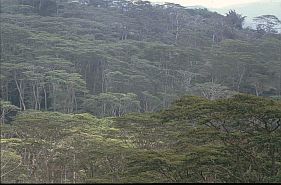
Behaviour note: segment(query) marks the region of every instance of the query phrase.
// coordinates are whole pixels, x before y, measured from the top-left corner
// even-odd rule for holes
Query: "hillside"
[[[276,17],[261,16],[257,21],[258,29],[243,28],[246,14],[241,15],[233,10],[223,15],[200,8],[194,9],[171,3],[153,4],[147,1],[105,0],[1,0],[0,22],[1,26],[1,88],[0,95],[1,111],[1,150],[1,182],[72,183],[87,182],[91,183],[166,182],[280,182],[280,126],[281,112],[280,108],[281,86],[281,36],[276,29],[281,23]],[[237,157],[230,156],[233,152]]]
[[[83,111],[93,104],[100,104],[104,97],[108,103],[106,109],[114,109],[114,99],[127,98],[133,102],[136,111],[152,111],[166,106],[177,97],[186,94],[193,94],[197,84],[210,83],[223,86],[231,91],[235,91],[266,96],[280,96],[280,64],[280,35],[264,35],[253,30],[243,30],[223,16],[203,9],[186,9],[174,4],[159,6],[152,6],[146,2],[135,4],[120,4],[96,5],[85,5],[77,3],[60,2],[56,5],[52,4],[41,5],[46,7],[39,9],[33,1],[2,1],[1,11],[2,37],[2,90],[1,97],[24,109],[44,109],[64,112]],[[102,114],[110,115],[117,110],[104,110]],[[96,115],[100,115],[102,110],[90,110]],[[64,89],[70,89],[67,96],[63,93]],[[71,80],[75,80],[75,84],[69,84]]]

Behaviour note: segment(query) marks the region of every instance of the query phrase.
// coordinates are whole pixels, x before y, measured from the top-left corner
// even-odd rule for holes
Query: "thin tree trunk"
[[[64,182],[68,181],[67,180],[67,174],[66,167],[64,167]]]
[[[75,169],[76,165],[76,157],[74,153],[73,163],[74,161],[74,165],[73,169],[74,167],[73,172],[73,182],[76,183],[76,174],[75,170],[77,169]]]
[[[6,109],[2,108],[3,110],[2,111],[1,120],[1,124],[4,125],[5,119],[5,110]]]
[[[23,110],[26,110],[26,107],[24,102],[22,93],[21,84],[19,86],[17,79],[16,80],[16,75],[14,75],[14,80],[16,84],[18,92],[20,97],[20,101],[21,103],[20,104],[23,108]]]
[[[32,87],[34,98],[34,109],[37,110],[37,98],[35,90],[35,85],[32,85]]]
[[[55,84],[52,84],[53,88],[53,111],[56,111],[56,96],[55,91],[56,89]]]
[[[43,88],[44,94],[44,98],[45,106],[44,104],[45,107],[46,112],[47,110],[47,95],[46,90],[44,85]]]
[[[38,110],[42,109],[41,108],[40,95],[39,91],[39,87],[37,84],[36,88],[37,102],[38,106]]]
[[[275,150],[275,146],[273,145],[272,144],[270,148],[271,162],[271,175],[274,176],[276,175],[276,163]]]
[[[77,99],[75,93],[75,91],[73,95],[74,99],[75,107],[75,111],[77,114],[78,108]]]

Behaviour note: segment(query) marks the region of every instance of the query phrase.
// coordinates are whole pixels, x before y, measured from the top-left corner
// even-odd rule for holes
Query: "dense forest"
[[[0,108],[1,134],[1,183],[99,183],[220,182],[224,183],[235,182],[281,182],[281,37],[280,30],[281,22],[275,15],[261,15],[254,18],[255,28],[243,27],[246,16],[231,9],[225,16],[205,9],[190,9],[174,3],[153,4],[148,1],[134,0],[0,0],[1,73]]]

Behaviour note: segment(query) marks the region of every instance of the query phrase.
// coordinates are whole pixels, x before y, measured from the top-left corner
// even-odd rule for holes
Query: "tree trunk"
[[[46,112],[47,110],[47,95],[46,91],[45,86],[43,86],[44,96],[44,100],[45,106],[44,104],[45,107]]]
[[[17,88],[20,98],[20,104],[23,108],[23,110],[26,110],[26,108],[23,97],[22,93],[22,89],[21,85],[22,87],[21,82],[19,85],[17,79],[16,80],[16,75],[14,75],[14,80],[16,84]]]
[[[34,109],[37,110],[37,104],[38,106],[37,102],[37,98],[35,89],[35,85],[33,83],[32,87],[34,99]]]
[[[1,124],[4,125],[5,119],[5,110],[6,109],[2,108],[3,110],[2,111],[1,120]]]
[[[276,167],[276,160],[275,151],[275,147],[276,146],[272,145],[270,147],[271,163],[271,175],[274,176],[275,176],[277,172]]]
[[[56,94],[55,93],[56,89],[55,84],[52,84],[53,88],[53,111],[56,111]]]

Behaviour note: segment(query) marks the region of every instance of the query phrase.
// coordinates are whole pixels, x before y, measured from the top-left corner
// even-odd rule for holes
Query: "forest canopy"
[[[154,4],[148,1],[112,0],[0,0],[1,5],[0,9],[1,39],[0,72],[1,172],[1,182],[6,183],[134,183],[145,182],[149,183],[170,182],[239,182],[281,182],[281,38],[280,31],[281,21],[274,15],[261,15],[254,18],[254,28],[245,27],[244,23],[247,16],[233,10],[223,15],[201,8],[190,9],[175,3]]]

